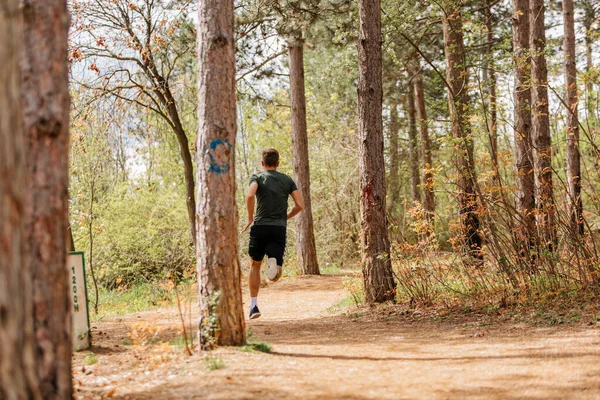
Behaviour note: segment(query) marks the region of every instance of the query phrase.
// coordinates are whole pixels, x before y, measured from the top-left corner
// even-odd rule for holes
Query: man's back
[[[251,176],[250,183],[257,182],[258,188],[256,192],[257,204],[256,214],[254,221],[254,225],[262,225],[287,226],[287,217],[288,201],[289,195],[298,188],[292,178],[287,175],[274,170],[266,170]]]

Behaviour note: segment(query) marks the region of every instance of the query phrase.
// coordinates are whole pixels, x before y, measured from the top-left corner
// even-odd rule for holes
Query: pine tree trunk
[[[583,25],[585,30],[584,37],[586,52],[586,72],[589,73],[593,67],[593,61],[592,46],[594,39],[593,40],[592,26],[596,19],[596,14],[593,2],[595,0],[586,0],[581,3],[584,10],[583,21]],[[594,105],[593,80],[589,78],[586,83],[586,99],[588,118],[592,118],[594,110]]]
[[[234,23],[233,0],[208,0],[199,2],[198,51],[198,113],[199,129],[197,141],[197,263],[199,282],[200,328],[200,341],[202,349],[208,349],[215,345],[242,345],[245,341],[245,324],[242,307],[241,274],[238,252],[238,215],[236,203],[235,160],[236,128],[235,64],[233,27]]]
[[[545,10],[544,0],[529,0],[530,49],[532,61],[531,78],[532,130],[532,140],[535,170],[536,202],[539,237],[543,244],[550,250],[554,249],[557,243],[555,213],[555,205],[553,191],[552,162],[552,148],[549,119],[547,79],[547,68],[545,54],[546,40],[544,20]]]
[[[515,69],[514,113],[515,117],[514,130],[514,156],[516,171],[516,180],[517,190],[515,202],[516,208],[519,214],[519,222],[515,234],[517,243],[526,244],[523,248],[523,254],[528,256],[530,247],[535,243],[535,193],[533,151],[531,139],[532,120],[531,113],[531,93],[529,82],[531,71],[531,61],[529,53],[529,11],[528,0],[513,0],[513,50]]]
[[[582,210],[581,187],[581,173],[579,143],[578,97],[577,80],[575,35],[574,22],[574,9],[573,0],[563,0],[564,34],[563,44],[565,56],[564,60],[565,66],[565,77],[568,109],[567,112],[567,139],[566,146],[567,168],[568,188],[569,202],[571,210],[571,216],[573,227],[573,232],[584,233],[584,228]]]
[[[31,278],[29,269],[26,231],[27,175],[26,138],[22,123],[22,94],[19,60],[23,43],[22,18],[20,11],[19,0],[4,0],[0,5],[0,174],[0,278],[0,399],[12,400],[25,399],[42,399],[37,383],[37,376],[34,358],[33,309],[31,295]]]
[[[422,169],[424,202],[423,205],[426,217],[430,224],[433,225],[435,210],[435,201],[432,162],[432,152],[431,141],[429,136],[428,125],[423,85],[423,80],[421,72],[417,71],[414,77],[415,89],[415,95],[419,122],[421,146]]]
[[[297,231],[296,235],[298,260],[302,274],[307,275],[320,275],[318,263],[314,232],[311,202],[309,160],[306,115],[306,104],[304,80],[303,43],[302,38],[293,38],[288,42],[289,60],[291,114],[293,160],[294,176],[299,187],[304,201],[305,208],[296,218]]]
[[[391,213],[398,201],[400,188],[399,175],[399,132],[400,128],[397,108],[398,106],[397,102],[393,102],[390,107],[389,141],[390,143],[390,167],[388,177],[389,202],[388,207],[388,213]]]
[[[477,212],[477,197],[475,187],[475,173],[473,157],[473,144],[470,125],[468,119],[469,110],[468,79],[463,38],[462,20],[459,8],[450,8],[445,10],[443,18],[444,48],[447,62],[446,79],[451,87],[449,91],[449,106],[452,125],[452,134],[456,142],[453,152],[458,175],[457,179],[459,210],[459,214],[463,231],[464,242],[462,250],[464,254],[476,260],[481,260],[482,237],[479,231],[480,224]]]
[[[416,112],[414,90],[414,85],[412,81],[408,83],[406,99],[407,103],[409,147],[409,151],[411,178],[411,197],[413,202],[421,203],[421,198],[420,187],[421,183],[420,176],[418,143],[416,119]]]
[[[382,107],[382,40],[380,0],[359,0],[359,39],[358,44],[359,66],[359,82],[358,89],[359,149],[360,191],[362,257],[365,297],[366,303],[382,302],[395,299],[395,286],[390,257],[390,246],[387,227],[386,210],[385,166],[383,146]]]
[[[70,98],[68,87],[68,36],[69,18],[66,0],[23,0],[24,38],[22,65],[24,127],[28,140],[28,187],[27,226],[30,270],[33,280],[34,325],[36,341],[36,364],[40,388],[44,399],[68,399],[72,398],[71,363],[72,344],[71,335],[72,328],[69,293],[70,287],[67,267],[69,131]]]
[[[486,37],[487,41],[486,46],[486,58],[485,63],[486,65],[488,81],[486,87],[488,97],[487,99],[489,116],[488,127],[491,140],[491,150],[493,155],[492,159],[497,160],[498,150],[497,118],[496,89],[496,78],[494,61],[493,46],[494,39],[493,36],[493,24],[490,0],[485,0],[484,13],[486,20]],[[498,168],[497,162],[495,162],[495,168]]]

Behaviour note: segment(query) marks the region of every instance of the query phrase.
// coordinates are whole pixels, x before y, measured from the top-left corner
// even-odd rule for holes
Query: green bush
[[[93,265],[100,285],[110,289],[140,282],[152,282],[170,275],[176,277],[181,276],[183,270],[194,266],[194,254],[183,196],[178,193],[167,189],[138,189],[127,188],[102,201],[97,207],[92,228],[94,253],[92,259]],[[89,226],[83,226],[78,232],[81,238],[81,246],[84,251],[89,248]]]

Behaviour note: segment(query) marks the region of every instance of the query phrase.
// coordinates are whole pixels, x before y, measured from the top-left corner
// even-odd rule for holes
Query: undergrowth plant
[[[342,281],[343,287],[349,292],[354,302],[357,307],[361,305],[364,301],[363,290],[362,276],[360,272],[356,272],[353,276],[343,276]]]
[[[254,352],[256,351],[266,353],[270,353],[272,349],[270,344],[267,342],[254,339],[252,331],[249,329],[246,336],[247,337],[247,341],[246,345],[242,346],[242,350],[248,352]]]
[[[192,356],[194,347],[194,334],[193,336],[194,327],[192,321],[192,308],[193,288],[197,283],[195,270],[192,268],[184,269],[182,279],[178,280],[170,274],[168,280],[159,285],[170,294],[172,302],[176,305],[180,324],[179,328],[181,332],[184,347],[187,354]]]
[[[207,316],[206,314],[201,317],[201,321],[199,335],[199,339],[202,350],[210,350],[215,347],[219,330],[217,311],[217,307],[221,291],[216,291],[208,300],[209,304]]]
[[[156,368],[161,364],[171,359],[172,355],[171,348],[169,343],[160,339],[160,336],[166,329],[157,325],[153,325],[144,321],[132,325],[129,335],[131,342],[131,350],[134,358],[141,362],[148,371]]]

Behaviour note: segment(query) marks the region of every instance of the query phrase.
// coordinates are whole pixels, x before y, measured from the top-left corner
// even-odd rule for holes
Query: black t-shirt
[[[259,225],[287,226],[287,217],[288,201],[289,195],[297,189],[297,185],[290,176],[279,172],[275,170],[268,170],[252,175],[249,183],[258,182],[258,189],[256,193],[257,201],[257,206],[254,224]]]

